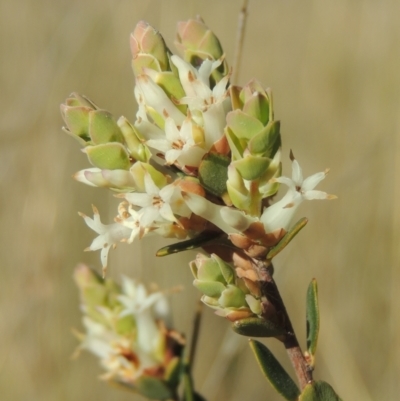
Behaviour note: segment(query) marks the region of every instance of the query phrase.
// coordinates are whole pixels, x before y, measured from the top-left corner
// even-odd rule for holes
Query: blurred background
[[[275,262],[277,281],[303,345],[305,341],[305,293],[312,276],[318,279],[322,319],[315,377],[329,382],[344,400],[396,400],[400,391],[400,260],[399,256],[400,224],[400,2],[393,0],[338,0],[334,2],[251,0],[238,84],[244,84],[253,77],[274,90],[275,115],[282,123],[284,174],[291,174],[288,152],[292,148],[306,176],[330,167],[331,172],[320,188],[339,197],[332,202],[306,202],[298,215],[310,217],[309,224]],[[97,379],[101,371],[95,358],[85,353],[76,362],[69,359],[77,344],[70,329],[81,328],[78,294],[71,277],[75,266],[81,261],[100,269],[99,253],[82,253],[95,235],[77,214],[77,210],[90,215],[93,202],[107,221],[111,221],[118,201],[105,190],[87,187],[74,181],[71,174],[89,165],[77,142],[62,133],[59,106],[72,90],[82,93],[117,116],[124,115],[133,122],[136,109],[130,63],[129,35],[138,20],[145,19],[160,30],[173,50],[176,22],[200,14],[221,41],[232,65],[241,0],[67,0],[0,0],[0,89],[1,93],[0,144],[0,262],[0,384],[2,400],[52,401],[93,400],[124,401],[139,398],[109,387]],[[280,400],[262,376],[244,338],[232,337],[226,321],[205,310],[195,371],[196,385],[209,401]],[[192,278],[186,263],[195,256],[195,252],[156,260],[153,253],[166,242],[152,238],[129,246],[122,245],[111,253],[109,275],[117,279],[123,273],[168,288],[182,283],[187,289],[172,298],[176,328],[189,334],[199,293],[191,287]],[[287,357],[279,345],[272,340],[266,342],[288,369]]]

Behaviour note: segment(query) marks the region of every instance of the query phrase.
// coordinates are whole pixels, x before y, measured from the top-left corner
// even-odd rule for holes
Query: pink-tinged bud
[[[130,37],[130,41],[132,56],[133,56],[132,65],[135,75],[143,73],[143,69],[146,68],[152,69],[158,71],[166,71],[170,70],[169,63],[169,56],[168,58],[169,51],[160,33],[145,21],[139,21]]]
[[[224,53],[221,45],[215,34],[205,25],[203,20],[198,16],[197,18],[186,21],[179,22],[177,27],[178,39],[176,43],[177,48],[181,50],[184,60],[188,62],[198,69],[204,60],[216,60],[224,58]],[[228,66],[225,59],[218,69],[214,70],[211,76],[214,84],[220,81],[225,76],[228,74]]]

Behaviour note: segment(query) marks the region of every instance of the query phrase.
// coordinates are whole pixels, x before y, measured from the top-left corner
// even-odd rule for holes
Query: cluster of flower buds
[[[230,240],[230,244],[253,257],[264,257],[284,236],[290,228],[295,211],[304,199],[330,199],[334,197],[313,188],[326,176],[327,171],[315,174],[304,180],[300,166],[291,153],[292,167],[292,179],[281,176],[281,146],[280,123],[274,119],[272,93],[254,79],[242,88],[229,84],[230,74],[220,42],[199,18],[178,24],[177,46],[183,57],[171,53],[159,32],[145,22],[139,22],[131,36],[132,65],[136,81],[134,92],[138,105],[135,123],[130,123],[124,116],[117,119],[83,96],[73,94],[61,108],[66,125],[65,130],[80,142],[93,167],[78,172],[74,178],[88,185],[111,188],[122,201],[112,224],[103,224],[95,207],[93,219],[81,213],[88,226],[98,233],[88,250],[101,250],[102,266],[106,268],[109,249],[121,242],[131,243],[134,239],[155,233],[163,236],[194,241],[203,235],[219,233]],[[214,255],[209,261],[199,257],[193,265],[196,286],[204,290],[204,280],[208,283],[202,300],[229,318],[245,313],[257,315],[260,299],[254,285],[240,277],[223,274],[230,270]],[[280,184],[288,185],[288,191],[280,201],[271,204],[271,199],[278,189]],[[217,279],[218,285],[209,286],[208,274],[215,275],[218,268],[222,269]]]
[[[81,308],[84,315],[83,323],[86,330],[84,334],[76,333],[81,342],[78,350],[84,349],[89,351],[97,356],[106,372],[101,378],[139,393],[147,398],[156,399],[167,399],[172,398],[176,392],[182,367],[182,354],[185,341],[179,333],[169,329],[166,325],[168,318],[168,306],[165,296],[162,292],[148,293],[144,286],[124,277],[121,287],[110,279],[104,280],[86,266],[82,265],[76,269],[74,277],[81,294]]]

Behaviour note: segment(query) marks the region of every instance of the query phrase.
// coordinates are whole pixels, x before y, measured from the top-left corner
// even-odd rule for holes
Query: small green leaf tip
[[[279,254],[305,226],[308,222],[307,218],[303,217],[289,230],[279,242],[279,243],[270,250],[267,255],[267,259],[271,260],[271,259]]]
[[[306,309],[307,331],[307,349],[306,356],[308,364],[312,367],[314,367],[315,361],[315,356],[319,331],[320,319],[318,299],[318,292],[317,283],[316,279],[313,279],[310,284],[308,288],[307,294]]]
[[[263,373],[267,379],[277,392],[283,396],[287,401],[297,401],[300,394],[298,387],[271,352],[266,346],[259,342],[254,340],[249,340],[250,346]]]
[[[299,398],[298,401],[343,401],[335,392],[331,386],[327,383],[323,381],[317,381],[307,385],[304,389]]]

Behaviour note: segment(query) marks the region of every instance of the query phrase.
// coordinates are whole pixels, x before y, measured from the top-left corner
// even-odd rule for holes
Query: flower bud
[[[144,68],[148,68],[157,71],[166,71],[170,70],[169,61],[169,51],[160,33],[145,21],[139,21],[134,30],[131,34],[130,39],[131,50],[133,58],[132,63],[132,67],[135,75],[138,75],[142,73]]]
[[[196,260],[191,262],[190,266],[195,279],[193,285],[204,294],[201,299],[208,306],[216,310],[216,314],[223,316],[232,321],[249,317],[254,315],[253,310],[259,311],[261,308],[258,300],[253,296],[248,299],[249,289],[244,281],[237,277],[233,268],[219,257],[213,253],[210,258],[198,253]],[[250,304],[246,301],[249,299]]]
[[[178,33],[178,39],[176,43],[177,48],[182,51],[184,60],[190,63],[197,68],[201,65],[204,60],[217,60],[223,57],[224,55],[222,47],[216,35],[205,25],[203,20],[198,16],[197,18],[186,21],[179,22],[177,27]],[[219,68],[213,71],[212,76],[214,83],[219,82],[221,78],[228,74],[228,66],[225,60]]]

